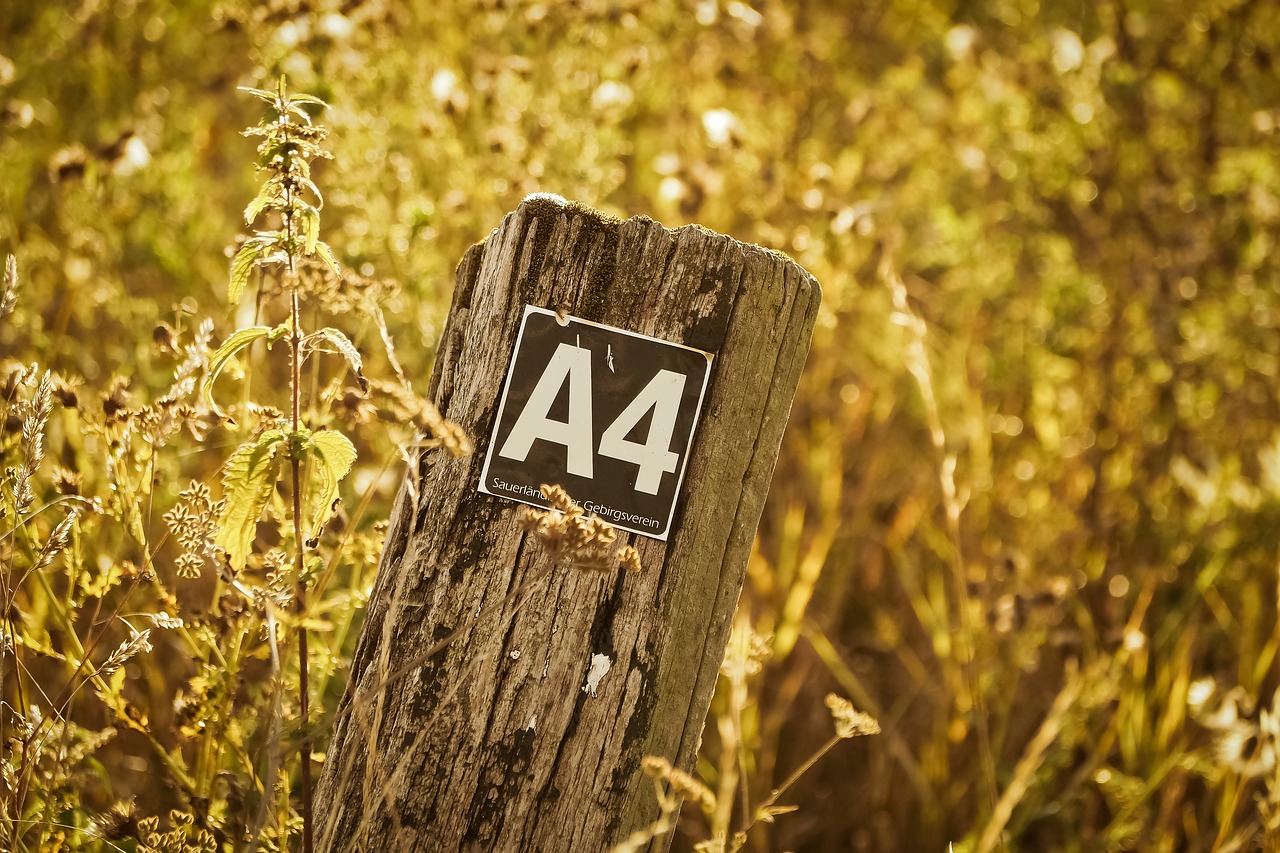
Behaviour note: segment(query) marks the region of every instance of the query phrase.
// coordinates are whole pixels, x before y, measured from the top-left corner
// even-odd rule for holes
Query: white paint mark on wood
[[[591,696],[596,696],[597,689],[601,681],[611,668],[613,662],[604,654],[594,654],[591,659],[583,690],[583,692],[590,692]]]

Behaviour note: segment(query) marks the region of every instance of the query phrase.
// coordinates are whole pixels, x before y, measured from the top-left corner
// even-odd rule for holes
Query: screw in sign
[[[561,485],[586,510],[611,522],[615,527],[662,540],[667,539],[709,377],[713,355],[696,349],[574,317],[562,320],[553,312],[530,305],[525,308],[479,484],[482,492],[537,506],[548,507],[539,490],[541,483]]]

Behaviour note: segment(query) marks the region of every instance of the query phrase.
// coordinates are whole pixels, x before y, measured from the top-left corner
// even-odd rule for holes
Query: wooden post
[[[821,300],[814,278],[785,256],[690,225],[673,231],[645,217],[616,221],[553,195],[530,196],[462,260],[427,396],[477,441],[474,455],[456,459],[437,451],[421,454],[401,488],[321,780],[315,809],[321,850],[414,851],[601,851],[658,816],[651,783],[639,772],[642,757],[655,754],[691,770],[744,579],[745,568]],[[667,541],[624,533],[641,554],[642,573],[591,573],[558,568],[513,597],[527,578],[546,571],[547,557],[517,523],[521,504],[477,490],[512,353],[527,304],[713,353],[712,368]],[[459,635],[418,667],[415,659],[461,627]]]

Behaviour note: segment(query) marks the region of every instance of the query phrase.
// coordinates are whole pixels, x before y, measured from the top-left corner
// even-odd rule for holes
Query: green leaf
[[[238,303],[241,294],[248,281],[251,272],[255,264],[270,245],[264,238],[256,238],[245,242],[232,261],[228,294],[229,302],[234,305]]]
[[[314,254],[319,232],[319,213],[309,205],[300,210],[300,217],[305,245],[304,252],[308,255]]]
[[[334,352],[343,356],[355,374],[362,390],[368,391],[368,383],[362,372],[362,358],[355,346],[344,333],[335,328],[327,327],[307,336],[303,341],[304,350]]]
[[[299,105],[292,102],[288,104],[288,112],[300,117],[304,123],[308,125],[312,124],[311,116]]]
[[[226,503],[219,519],[213,542],[226,551],[231,567],[237,571],[243,568],[256,535],[256,526],[273,491],[281,462],[280,451],[285,435],[280,429],[264,431],[255,441],[245,442],[233,453],[226,466],[223,478],[224,496]]]
[[[338,485],[349,471],[356,457],[356,451],[350,440],[340,433],[328,430],[317,432],[312,436],[304,489],[306,511],[310,523],[309,532],[311,541],[316,540],[333,513],[333,507],[338,495]]]
[[[315,96],[303,93],[292,95],[289,100],[293,104],[309,104],[318,105],[326,108],[330,107],[328,103]]]
[[[324,204],[323,196],[315,183],[308,178],[304,177],[299,179],[303,187],[311,192],[316,198],[318,203],[316,206],[317,209],[322,209]]]
[[[240,90],[274,105],[277,98],[276,93],[249,87],[236,87]]]
[[[273,204],[278,203],[280,199],[280,181],[272,179],[265,182],[252,202],[245,208],[244,215],[246,224],[251,224],[267,208]]]
[[[312,431],[304,426],[296,430],[292,430],[286,433],[286,442],[288,458],[297,460],[300,464],[306,460],[312,448]]]
[[[315,245],[315,251],[329,268],[335,276],[340,276],[340,271],[338,265],[328,244],[322,241],[317,241]]]
[[[202,397],[207,407],[221,418],[227,419],[226,413],[219,409],[212,396],[212,385],[220,373],[237,353],[258,339],[266,339],[269,345],[281,339],[289,333],[291,327],[287,322],[274,328],[263,326],[254,326],[239,330],[227,338],[210,357],[208,369],[202,387]]]

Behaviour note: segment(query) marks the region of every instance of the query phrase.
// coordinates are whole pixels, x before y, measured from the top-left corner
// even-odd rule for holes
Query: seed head
[[[563,560],[575,569],[603,572],[621,567],[629,571],[639,571],[640,563],[638,551],[629,546],[616,550],[617,530],[595,515],[584,515],[583,511],[561,487],[554,485],[542,485],[541,495],[553,505],[547,511],[523,508],[517,518],[521,527],[535,536],[553,560]]]
[[[104,676],[108,675],[121,667],[130,659],[140,653],[148,653],[152,651],[152,646],[149,640],[151,629],[147,628],[140,632],[132,631],[131,635],[117,647],[99,669],[98,674]]]
[[[851,738],[864,735],[871,735],[881,733],[881,726],[876,719],[870,715],[856,710],[849,700],[832,693],[826,696],[825,702],[832,714],[835,725],[837,736],[841,738]]]
[[[689,774],[672,766],[668,760],[662,757],[650,755],[643,758],[641,766],[643,772],[650,777],[667,783],[673,792],[681,794],[708,809],[715,809],[716,799],[713,793],[702,783]]]
[[[16,259],[11,253],[7,258],[2,286],[0,286],[0,318],[13,312],[16,304],[18,279]]]

